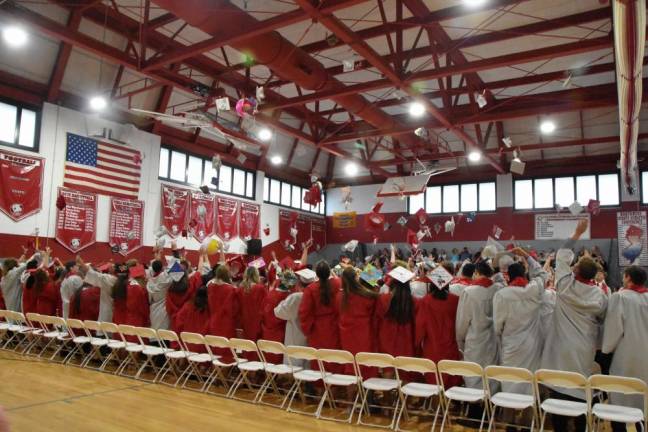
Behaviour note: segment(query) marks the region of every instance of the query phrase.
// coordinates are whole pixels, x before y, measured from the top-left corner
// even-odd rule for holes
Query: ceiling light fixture
[[[108,103],[107,103],[106,99],[102,96],[96,95],[98,96],[94,96],[90,99],[89,104],[90,108],[94,111],[100,111],[104,110],[107,106]]]
[[[270,160],[273,165],[278,165],[282,163],[283,161],[282,157],[278,155],[273,155]]]
[[[27,43],[28,39],[28,35],[26,31],[22,28],[17,26],[8,26],[3,29],[2,34],[6,44],[13,48],[18,48],[23,46]]]
[[[473,151],[468,154],[468,159],[472,162],[476,162],[480,161],[482,156],[481,152],[477,151]]]
[[[409,114],[414,117],[420,117],[424,115],[426,111],[425,107],[422,103],[418,102],[412,102],[409,107]]]
[[[556,126],[554,122],[550,120],[544,120],[540,125],[540,131],[544,134],[550,134],[554,132],[556,128]]]
[[[349,176],[353,176],[357,175],[358,171],[358,167],[355,163],[351,162],[350,162],[346,164],[345,169],[345,173]]]
[[[257,135],[259,139],[263,141],[267,141],[271,139],[273,135],[271,130],[267,128],[264,128],[260,129]]]

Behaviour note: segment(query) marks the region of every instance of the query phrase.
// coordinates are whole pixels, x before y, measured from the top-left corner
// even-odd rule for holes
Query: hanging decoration
[[[257,112],[258,101],[253,97],[249,97],[247,98],[242,98],[237,101],[235,108],[236,112],[238,116],[243,118],[251,116],[256,115],[258,111]]]

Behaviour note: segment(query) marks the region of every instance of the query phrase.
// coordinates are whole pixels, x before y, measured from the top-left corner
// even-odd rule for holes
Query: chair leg
[[[451,399],[448,399],[446,407],[442,421],[441,430],[441,431],[445,430],[445,424],[450,410],[450,406],[452,401]]]
[[[362,396],[360,408],[358,418],[356,424],[362,424],[362,417],[365,410],[366,409],[367,410],[367,414],[370,414],[370,410],[366,408],[366,405],[369,392],[368,390],[366,391],[362,390]]]
[[[494,427],[495,416],[497,408],[497,406],[493,406],[492,409],[492,413],[490,416],[490,418],[488,428],[488,432],[491,432],[491,430],[495,430]]]
[[[439,395],[439,400],[437,404],[437,409],[436,407],[433,423],[431,428],[431,432],[434,432],[436,427],[439,411],[443,406],[442,402],[441,395]],[[445,409],[444,412],[445,414]]]
[[[542,412],[540,428],[540,432],[544,432],[544,426],[546,418],[546,412],[544,411]]]
[[[484,408],[480,424],[479,432],[483,431],[483,427],[487,412],[489,411],[489,405],[487,401],[484,401]],[[492,417],[489,412],[489,421]]]
[[[395,424],[395,430],[398,431],[400,430],[400,425],[403,412],[406,408],[407,395],[405,395],[401,392],[399,392],[399,397],[401,401],[400,407],[398,411],[398,413]]]

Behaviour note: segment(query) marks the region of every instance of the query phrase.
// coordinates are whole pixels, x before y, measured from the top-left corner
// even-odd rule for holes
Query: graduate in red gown
[[[60,292],[60,284],[50,280],[39,290],[37,285],[35,288],[37,294],[36,303],[36,312],[43,315],[52,316],[60,316],[62,311],[62,302]]]
[[[210,311],[208,301],[208,292],[206,286],[202,286],[197,289],[193,299],[183,305],[176,317],[174,330],[179,336],[181,332],[188,332],[202,334],[202,335],[209,334]],[[207,352],[205,345],[188,344],[188,350],[194,352],[203,353]]]
[[[37,285],[43,286],[49,282],[49,274],[43,269],[39,267],[36,260],[31,260],[27,263],[25,272],[21,275],[22,291],[22,302],[21,306],[23,314],[32,313],[36,313],[37,293],[35,287]]]
[[[240,321],[243,332],[243,338],[256,341],[262,337],[262,323],[265,300],[268,293],[267,287],[261,283],[258,268],[250,266],[246,269],[241,283],[237,292],[238,294],[241,307]]]
[[[266,297],[263,306],[262,339],[284,343],[286,325],[286,321],[277,317],[274,312],[275,308],[292,293],[294,288],[298,281],[297,277],[293,271],[289,269],[285,269],[279,276],[279,284],[277,289],[270,291]],[[282,362],[284,356],[275,354],[266,354],[266,361],[277,364]]]
[[[449,292],[449,284],[438,288],[435,284],[429,283],[430,291],[428,295],[421,299],[418,305],[416,317],[416,348],[422,352],[422,357],[429,359],[437,363],[442,359],[455,360],[462,360],[460,355],[455,336],[455,326],[459,297]],[[461,384],[461,377],[444,375],[444,385],[448,388]],[[436,379],[432,374],[426,374],[427,383],[436,384]],[[452,267],[450,263],[443,263],[444,268],[450,273]]]
[[[411,293],[409,281],[404,283],[393,278],[390,284],[390,292],[380,295],[376,303],[376,310],[375,314],[378,346],[376,351],[394,356],[411,356],[415,355],[414,344],[416,302]]]
[[[168,289],[165,300],[165,308],[170,321],[171,328],[177,327],[177,323],[175,323],[177,312],[186,304],[191,302],[197,290],[202,284],[201,266],[199,265],[198,270],[189,275],[189,263],[183,259],[180,264],[184,271],[184,275],[177,281],[173,281]]]
[[[221,249],[221,258],[220,263],[214,272],[214,278],[207,283],[208,302],[210,314],[209,326],[208,334],[230,338],[236,337],[236,328],[240,313],[240,305],[236,287],[232,286],[229,269],[225,262],[224,252]],[[222,357],[224,361],[231,361],[232,358],[231,353],[228,349],[212,349],[213,353]]]
[[[94,321],[98,319],[99,314],[100,292],[100,288],[92,286],[86,285],[77,290],[73,295],[70,304],[70,308],[69,317],[74,319]]]
[[[148,299],[148,295],[145,287],[136,280],[141,277],[139,273],[139,266],[132,267],[128,271],[127,266],[121,265],[115,283],[112,288],[111,295],[113,299],[113,315],[112,319],[115,324],[124,324],[139,327],[149,327],[150,315]],[[127,336],[126,339],[130,342],[137,342],[137,338],[133,336]]]

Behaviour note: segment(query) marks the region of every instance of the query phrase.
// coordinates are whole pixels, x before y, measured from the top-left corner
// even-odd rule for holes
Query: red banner
[[[40,211],[44,166],[44,159],[32,157],[0,150],[0,210],[16,222]]]
[[[313,250],[317,251],[321,250],[326,244],[326,223],[324,219],[314,218],[311,222],[311,233],[313,241]]]
[[[290,230],[292,225],[291,216],[290,216],[292,212],[284,210],[279,210],[279,239],[281,244],[285,249],[290,250],[290,245],[296,242],[291,236]]]
[[[215,229],[216,207],[216,199],[215,195],[200,193],[202,192],[192,191],[191,194],[189,230],[193,237],[200,242],[213,234]]]
[[[245,202],[240,202],[239,225],[239,229],[241,238],[246,241],[255,238],[259,238],[260,218],[260,205],[252,204]]]
[[[296,249],[301,252],[303,249],[302,245],[311,239],[311,222],[310,217],[300,214],[297,220],[296,226],[297,228],[297,242]]]
[[[238,214],[238,201],[231,199],[218,196],[216,199],[217,205],[218,229],[218,234],[223,240],[228,241],[238,236]]]
[[[57,209],[56,230],[56,240],[60,242],[63,246],[72,252],[75,253],[95,243],[96,239],[96,224],[97,194],[76,191],[64,188],[58,188],[58,196],[62,196],[66,204],[62,211]]]
[[[123,199],[111,197],[110,204],[110,220],[109,243],[112,248],[118,248],[118,252],[125,256],[141,247],[143,243],[143,227],[144,205],[144,201]]]
[[[178,188],[166,185],[162,185],[161,204],[161,214],[162,224],[166,229],[172,238],[180,236],[183,230],[186,229],[189,210],[190,196],[190,190]]]

